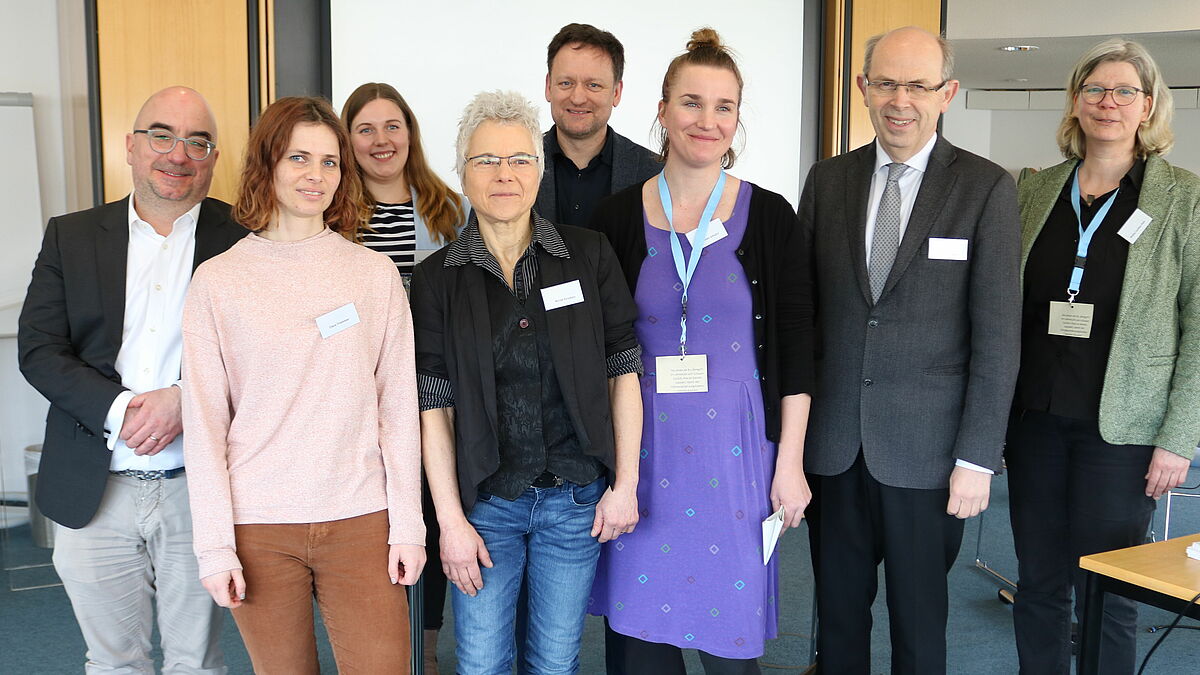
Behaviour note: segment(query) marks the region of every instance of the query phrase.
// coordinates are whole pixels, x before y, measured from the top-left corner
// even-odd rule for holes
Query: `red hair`
[[[274,169],[288,149],[295,126],[299,124],[320,124],[330,129],[336,136],[339,148],[341,176],[339,185],[323,217],[326,226],[345,235],[353,235],[370,215],[363,207],[363,187],[348,134],[328,102],[318,97],[284,97],[269,105],[252,129],[246,146],[242,171],[232,212],[233,219],[248,229],[257,232],[269,226],[278,208],[273,185]]]

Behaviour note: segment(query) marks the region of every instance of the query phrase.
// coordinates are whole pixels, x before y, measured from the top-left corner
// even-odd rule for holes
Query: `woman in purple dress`
[[[714,30],[706,28],[694,32],[685,53],[673,59],[664,78],[658,111],[665,168],[662,175],[602,201],[591,224],[609,236],[640,310],[635,327],[644,351],[644,418],[638,495],[641,518],[636,531],[604,546],[589,607],[591,613],[606,616],[608,673],[684,673],[681,648],[697,648],[707,673],[756,673],[765,640],[776,637],[778,575],[775,556],[764,566],[761,521],[783,507],[786,527],[798,527],[811,496],[803,471],[803,451],[812,382],[812,302],[803,240],[793,209],[782,197],[724,173],[733,162],[732,140],[738,128],[742,81],[738,68]]]

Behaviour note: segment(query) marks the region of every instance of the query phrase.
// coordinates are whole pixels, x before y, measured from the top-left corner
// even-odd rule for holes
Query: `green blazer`
[[[1156,446],[1190,459],[1200,438],[1200,226],[1200,178],[1155,156],[1148,158],[1137,207],[1154,219],[1130,247],[1099,410],[1099,430],[1108,443]],[[1077,161],[1070,160],[1027,177],[1018,187],[1022,226],[1022,289],[1024,269],[1030,251]]]

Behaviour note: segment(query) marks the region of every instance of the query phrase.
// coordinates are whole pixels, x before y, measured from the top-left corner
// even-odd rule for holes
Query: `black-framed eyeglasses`
[[[149,142],[151,149],[160,154],[170,154],[178,143],[183,141],[185,154],[194,161],[201,161],[207,159],[216,146],[212,141],[200,136],[195,136],[184,138],[175,136],[171,133],[163,129],[134,129],[133,134],[145,134]]]
[[[490,154],[483,154],[466,158],[467,165],[477,171],[495,171],[499,169],[502,163],[507,162],[510,169],[514,171],[528,170],[537,166],[538,156],[527,153],[517,153],[509,156],[498,156]]]
[[[949,80],[945,80],[940,83],[935,85],[926,85],[914,82],[910,83],[903,83],[891,81],[879,81],[877,82],[867,81],[866,86],[883,95],[893,95],[902,87],[907,89],[909,95],[916,98],[930,96],[944,87]]]
[[[1120,106],[1127,106],[1135,101],[1139,93],[1145,93],[1144,90],[1131,86],[1122,86],[1107,88],[1097,85],[1083,84],[1080,88],[1080,94],[1084,101],[1090,104],[1097,104],[1103,101],[1106,95],[1111,92],[1114,103]]]

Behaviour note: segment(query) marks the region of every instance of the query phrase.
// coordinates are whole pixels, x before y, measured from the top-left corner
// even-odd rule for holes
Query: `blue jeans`
[[[590,535],[597,503],[607,487],[604,477],[582,487],[568,482],[553,488],[529,488],[513,502],[482,492],[467,518],[484,541],[495,566],[481,569],[483,587],[474,598],[452,589],[458,671],[462,675],[510,674],[514,657],[514,629],[517,603],[523,578],[527,576],[529,622],[524,650],[529,673],[577,673],[584,616],[600,550],[598,540]]]

